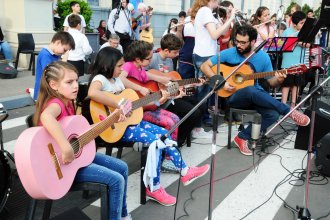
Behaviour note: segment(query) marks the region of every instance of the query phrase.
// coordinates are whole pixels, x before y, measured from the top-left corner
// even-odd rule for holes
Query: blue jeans
[[[75,181],[80,182],[94,182],[106,184],[108,185],[109,192],[109,216],[111,220],[119,220],[123,217],[128,215],[127,211],[126,196],[127,188],[128,168],[127,164],[123,161],[119,159],[106,155],[100,153],[96,153],[96,155],[92,163],[86,167],[79,169],[75,177]]]
[[[196,78],[204,76],[203,72],[200,69],[201,65],[211,57],[201,57],[196,54],[193,54],[193,63],[195,67],[195,76]],[[196,97],[198,101],[199,101],[206,96],[211,89],[207,84],[204,84],[204,85],[197,87],[196,92],[197,97]]]
[[[265,91],[257,88],[253,86],[248,87],[244,88],[237,91],[228,99],[228,103],[230,107],[242,109],[255,109],[262,117],[261,132],[265,132],[269,126],[273,124],[279,117],[279,115],[283,115],[287,114],[290,110],[289,106],[275,99],[271,96]],[[246,128],[244,129],[237,135],[241,138],[247,140],[251,139],[251,131],[252,127],[251,124]]]
[[[193,54],[193,63],[195,67],[195,76],[196,78],[204,76],[203,72],[200,69],[201,65],[211,57],[203,57],[196,55],[198,54]],[[211,90],[211,88],[208,84],[204,84],[204,85],[197,87],[196,90],[195,98],[198,102],[202,100]],[[202,104],[200,108],[202,112],[203,118],[204,119],[205,119],[209,118],[209,114],[207,110],[207,106],[208,106],[207,102],[206,102]],[[198,122],[200,123],[197,123],[196,127],[201,127],[202,125],[202,121]]]
[[[0,52],[2,52],[3,53],[5,58],[8,62],[12,62],[13,60],[13,58],[11,48],[8,42],[6,41],[2,41],[4,42],[0,42]]]

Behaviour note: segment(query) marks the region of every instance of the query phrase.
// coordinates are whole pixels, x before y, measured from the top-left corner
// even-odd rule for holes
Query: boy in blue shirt
[[[67,61],[68,55],[68,51],[72,49],[75,49],[75,44],[74,40],[71,35],[67,32],[66,32],[60,31],[62,32],[57,32],[53,37],[50,44],[46,47],[42,49],[38,55],[37,61],[36,74],[36,78],[34,88],[34,92],[33,99],[36,101],[38,97],[42,75],[44,69],[48,64],[53,62],[54,61],[60,60],[60,59],[62,55],[62,61]]]

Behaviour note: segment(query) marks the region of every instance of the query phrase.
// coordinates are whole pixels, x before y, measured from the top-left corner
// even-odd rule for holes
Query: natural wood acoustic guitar
[[[218,95],[221,97],[228,97],[238,90],[239,90],[248,86],[253,86],[254,84],[254,80],[256,79],[263,78],[269,76],[274,76],[276,72],[278,72],[288,74],[301,74],[305,72],[306,72],[307,68],[305,64],[301,64],[293,66],[287,69],[278,70],[276,71],[266,72],[254,73],[254,72],[250,66],[246,64],[245,64],[237,70],[231,77],[226,80],[228,81],[230,85],[236,87],[235,91],[231,92],[224,90],[223,88],[218,91]],[[237,67],[235,66],[229,66],[224,64],[220,64],[220,70],[224,78],[228,77],[228,75]],[[212,68],[213,72],[216,73],[217,67],[215,64]]]
[[[140,99],[138,95],[134,90],[130,89],[124,89],[120,94],[116,95],[108,92],[104,92],[108,98],[117,101],[123,98],[132,102],[132,114],[124,121],[119,123],[115,123],[114,125],[106,129],[100,136],[104,141],[110,143],[114,143],[120,140],[124,134],[127,127],[131,125],[135,125],[140,123],[143,117],[143,109],[142,107],[152,102],[159,100],[162,96],[161,91],[157,91]],[[108,115],[116,109],[91,100],[90,103],[90,112],[93,123],[97,123],[101,121]],[[179,88],[178,83],[171,83],[167,88],[168,93],[171,95],[176,94]]]

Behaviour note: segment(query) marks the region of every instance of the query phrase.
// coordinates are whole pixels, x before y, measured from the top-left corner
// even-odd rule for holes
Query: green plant
[[[287,8],[285,13],[287,14],[291,14],[291,8],[297,3],[293,1],[294,2],[291,2],[289,6]]]
[[[62,1],[58,1],[57,6],[58,6],[57,10],[59,14],[60,18],[60,27],[55,31],[63,30],[63,24],[66,17],[68,15],[71,13],[70,3],[74,0],[66,0]],[[84,17],[86,24],[86,32],[93,32],[91,28],[90,27],[90,22],[92,14],[92,11],[88,3],[82,0],[75,0],[75,1],[79,3],[80,7],[80,14]]]
[[[308,10],[312,9],[309,5],[305,4],[304,4],[302,8],[302,11],[307,15]]]
[[[321,6],[319,7],[314,11],[314,15],[315,17],[319,17],[320,16]]]

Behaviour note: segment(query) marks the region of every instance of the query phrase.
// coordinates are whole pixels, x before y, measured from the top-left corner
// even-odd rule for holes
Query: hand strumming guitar
[[[224,90],[228,91],[229,92],[234,92],[236,89],[237,88],[229,84],[229,82],[226,82],[224,86]]]
[[[162,104],[163,104],[167,101],[170,96],[171,95],[167,92],[169,91],[163,90],[161,90],[162,96],[162,97],[163,98],[159,99],[159,103]]]
[[[149,94],[150,94],[150,90],[147,88],[140,86],[139,90],[137,91],[139,92],[144,96],[145,96]]]
[[[68,141],[66,142],[68,143],[62,144],[61,149],[62,149],[61,151],[62,163],[66,165],[67,164],[71,163],[75,158],[73,149]]]

